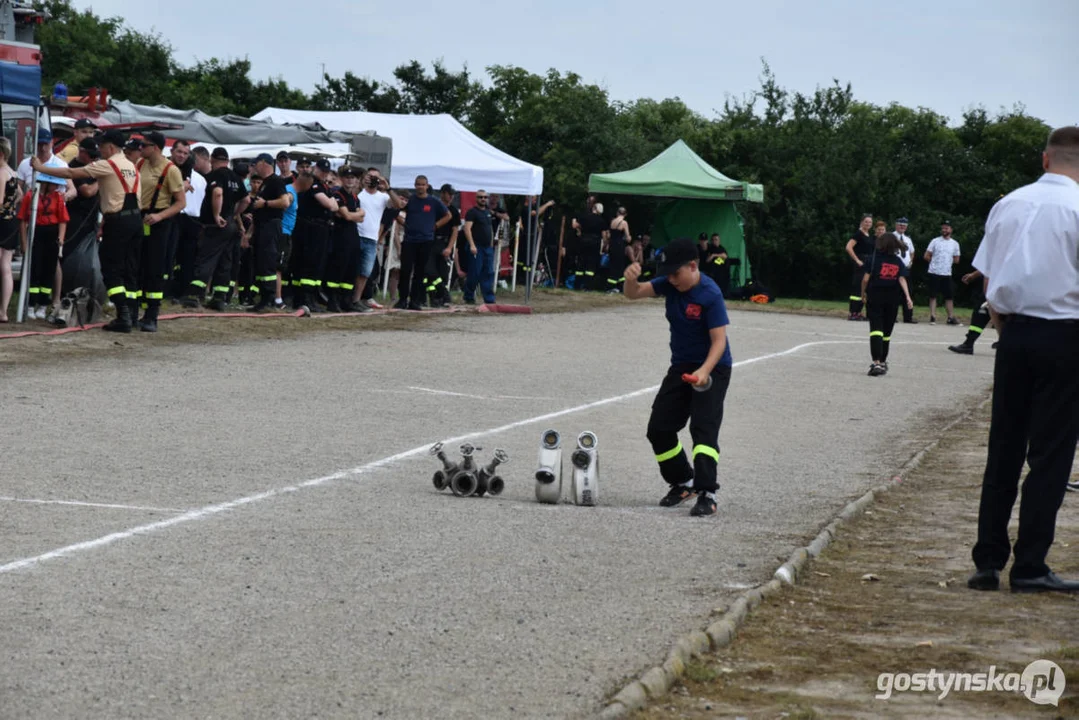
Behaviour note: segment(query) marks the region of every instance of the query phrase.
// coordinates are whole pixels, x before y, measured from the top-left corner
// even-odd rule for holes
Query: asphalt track
[[[655,506],[664,489],[643,434],[651,399],[668,359],[662,306],[646,302],[603,312],[505,317],[449,316],[415,331],[318,333],[287,341],[163,348],[123,362],[87,361],[0,371],[0,408],[8,438],[0,467],[0,718],[529,718],[586,716],[628,676],[661,661],[675,637],[707,625],[710,610],[734,593],[767,580],[775,567],[837,512],[923,445],[949,417],[986,395],[991,379],[990,332],[971,358],[946,352],[965,328],[897,326],[888,377],[868,378],[868,327],[831,319],[733,311],[730,335],[736,362],[721,437],[719,515],[705,520]],[[540,432],[550,425],[568,437],[586,429],[597,432],[602,464],[600,508],[535,504],[532,476]],[[501,498],[459,499],[433,489],[430,443],[466,436],[485,450],[508,450],[507,490]]]

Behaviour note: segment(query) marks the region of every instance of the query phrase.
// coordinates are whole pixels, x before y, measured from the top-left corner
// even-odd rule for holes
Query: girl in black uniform
[[[851,291],[849,297],[849,320],[860,321],[867,319],[862,313],[863,305],[861,294],[863,270],[864,266],[873,253],[873,242],[869,236],[873,223],[873,218],[870,213],[863,216],[859,227],[845,245],[846,252],[853,262]]]
[[[892,233],[884,233],[877,238],[876,251],[865,264],[860,287],[860,299],[867,302],[870,327],[870,344],[872,363],[868,376],[882,376],[888,371],[887,360],[891,336],[896,320],[900,302],[905,302],[908,308],[913,307],[907,280],[909,273],[899,254],[903,246],[900,240]]]
[[[615,293],[621,292],[624,281],[624,271],[627,265],[626,247],[631,237],[629,227],[626,218],[627,212],[624,207],[618,207],[616,216],[610,223],[608,247],[608,292]]]

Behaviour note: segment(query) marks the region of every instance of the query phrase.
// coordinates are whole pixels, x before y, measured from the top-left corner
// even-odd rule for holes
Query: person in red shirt
[[[42,320],[46,319],[46,311],[51,302],[54,280],[58,276],[57,267],[67,228],[70,219],[66,205],[64,192],[66,187],[66,180],[42,174],[38,176],[40,188],[31,261],[27,317]],[[26,255],[33,193],[27,192],[23,198],[17,216],[20,221],[20,235],[23,254]]]

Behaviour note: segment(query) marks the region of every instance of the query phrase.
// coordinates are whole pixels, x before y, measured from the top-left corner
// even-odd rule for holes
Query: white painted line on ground
[[[237,508],[376,470],[408,458],[427,453],[433,441],[360,466],[303,482],[192,510],[157,522],[145,524],[90,540],[65,546],[45,553],[0,565],[0,575],[27,569],[49,561],[104,547],[138,536],[152,534],[175,526],[206,519]],[[655,392],[659,388],[659,384],[645,388],[495,427],[441,440],[448,445],[498,433],[627,400]],[[803,349],[820,345],[851,344],[862,341],[814,341],[801,344],[787,350],[746,359],[735,363],[736,368],[791,355]]]
[[[485,396],[448,391],[415,386],[408,386],[408,390],[423,392],[440,395],[467,398],[487,401],[492,400],[546,400],[551,398],[528,396],[515,396],[505,395]]]
[[[179,508],[169,508],[141,506],[122,504],[95,503],[91,502],[58,500],[20,498],[0,496],[0,502],[6,502],[32,504],[86,507],[158,512],[184,512]]]

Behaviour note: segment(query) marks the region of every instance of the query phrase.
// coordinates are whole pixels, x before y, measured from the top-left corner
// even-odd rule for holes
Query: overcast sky
[[[614,99],[680,97],[692,108],[711,118],[728,95],[740,96],[757,88],[762,56],[768,61],[782,87],[808,92],[835,79],[852,83],[856,98],[875,103],[930,107],[957,122],[964,110],[980,104],[993,112],[1019,104],[1051,125],[1079,124],[1079,0],[712,0],[514,0],[504,3],[435,3],[346,0],[312,5],[292,0],[187,0],[177,3],[138,3],[127,0],[74,0],[74,4],[106,16],[122,15],[130,26],[141,31],[158,30],[170,40],[180,61],[248,56],[256,78],[279,76],[307,92],[319,81],[322,62],[333,77],[349,71],[378,80],[391,80],[393,67],[413,59],[426,63],[440,58],[455,71],[465,64],[476,74],[492,64],[515,65],[540,73],[552,67],[577,74],[606,88]]]

